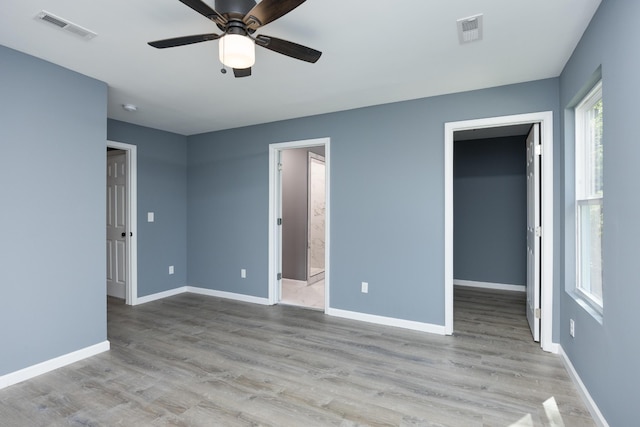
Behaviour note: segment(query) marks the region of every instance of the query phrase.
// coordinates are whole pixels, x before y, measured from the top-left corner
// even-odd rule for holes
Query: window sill
[[[568,293],[580,307],[581,307],[597,321],[598,323],[603,324],[603,314],[599,311],[592,307],[592,305],[587,302],[584,297],[581,296],[578,292],[572,291],[568,291]]]

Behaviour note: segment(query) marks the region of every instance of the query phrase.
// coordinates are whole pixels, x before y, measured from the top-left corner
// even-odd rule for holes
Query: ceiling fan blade
[[[194,10],[209,19],[214,21],[219,24],[223,26],[227,23],[227,19],[222,16],[222,15],[200,0],[178,0]]]
[[[236,78],[245,77],[251,76],[251,67],[243,69],[237,69],[235,68],[233,69],[234,75]]]
[[[151,46],[160,49],[180,46],[202,42],[219,39],[220,35],[212,33],[208,34],[203,34],[197,35],[185,36],[174,38],[160,40],[147,43]]]
[[[306,1],[307,0],[263,0],[251,9],[246,15],[243,20],[246,25],[251,29],[254,30],[271,22],[279,18],[288,13]]]
[[[323,53],[308,47],[284,40],[264,35],[258,35],[255,39],[256,44],[265,48],[282,54],[293,58],[312,63],[314,63],[319,59],[322,54]]]

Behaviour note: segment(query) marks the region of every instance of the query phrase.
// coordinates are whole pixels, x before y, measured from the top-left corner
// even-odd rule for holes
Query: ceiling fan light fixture
[[[235,69],[244,69],[252,67],[255,62],[255,44],[253,40],[245,35],[235,34],[227,34],[219,39],[219,60],[226,66]]]

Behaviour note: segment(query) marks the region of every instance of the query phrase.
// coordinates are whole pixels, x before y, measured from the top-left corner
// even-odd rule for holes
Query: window
[[[577,276],[576,290],[592,307],[601,312],[603,305],[602,255],[603,213],[603,115],[602,87],[601,81],[591,90],[580,104],[575,108],[576,140],[576,242]]]

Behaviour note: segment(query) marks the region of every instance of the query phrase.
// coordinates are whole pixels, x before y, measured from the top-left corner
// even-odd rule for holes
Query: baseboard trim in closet
[[[454,286],[463,286],[480,288],[500,290],[514,291],[521,292],[526,292],[526,286],[524,285],[505,284],[488,282],[484,282],[453,279]]]

